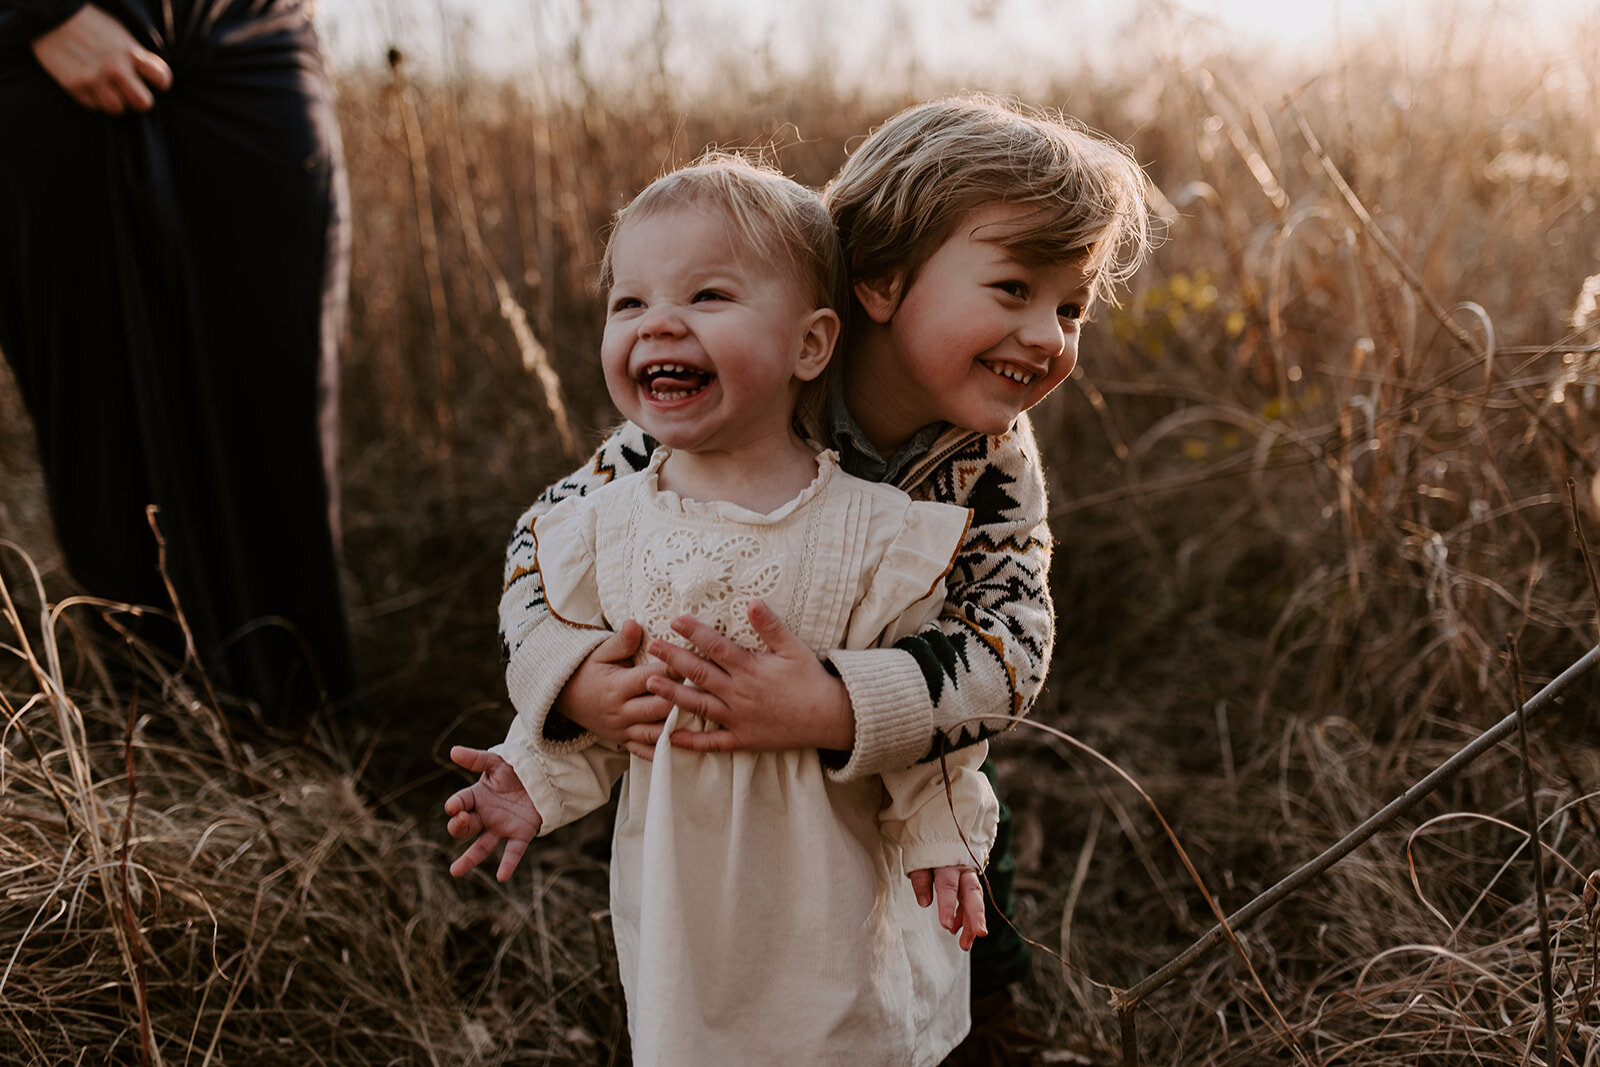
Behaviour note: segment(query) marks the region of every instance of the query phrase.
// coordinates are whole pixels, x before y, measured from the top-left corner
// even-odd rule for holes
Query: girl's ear
[[[872,321],[880,325],[887,324],[897,309],[902,292],[903,274],[897,271],[886,275],[862,279],[853,283],[852,291],[865,312]]]
[[[840,318],[833,309],[821,308],[813,312],[808,320],[801,341],[801,348],[793,376],[800,381],[812,381],[820,375],[829,363],[841,330]]]

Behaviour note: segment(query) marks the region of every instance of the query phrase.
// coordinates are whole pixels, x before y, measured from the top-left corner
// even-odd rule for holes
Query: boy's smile
[[[1076,363],[1079,328],[1089,297],[1089,280],[1077,262],[1027,264],[1000,243],[1026,209],[998,202],[969,212],[905,287],[902,276],[857,282],[855,292],[868,316],[861,342],[845,365],[853,395],[871,398],[857,418],[879,448],[892,451],[923,426],[941,421],[988,434],[1004,433],[1019,414],[1037,404],[1068,376]]]

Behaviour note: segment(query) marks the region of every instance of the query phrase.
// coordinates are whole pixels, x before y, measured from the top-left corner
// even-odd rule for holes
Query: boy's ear
[[[880,325],[888,323],[898,306],[902,292],[903,274],[897,271],[885,275],[857,280],[852,286],[853,293],[865,312],[872,321]]]
[[[795,378],[804,381],[812,381],[820,375],[829,363],[841,330],[841,322],[837,313],[831,309],[819,308],[809,317],[801,342],[801,349],[794,373]]]

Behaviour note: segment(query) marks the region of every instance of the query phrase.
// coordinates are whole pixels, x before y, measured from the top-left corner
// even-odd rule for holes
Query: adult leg
[[[80,108],[26,55],[0,60],[0,114],[6,114],[6,162],[0,166],[0,343],[34,422],[54,526],[70,572],[88,592],[111,599],[165,607],[167,598],[156,567],[155,543],[143,510],[153,498],[146,474],[144,435],[134,393],[134,365],[122,302],[121,278],[142,270],[112,238],[117,225],[110,162],[117,126],[137,120],[112,118]]]
[[[164,102],[166,145],[186,236],[201,343],[198,368],[215,479],[209,515],[198,517],[212,539],[211,560],[226,644],[218,666],[230,683],[259,698],[274,717],[294,719],[315,706],[320,689],[337,701],[354,693],[355,673],[340,587],[331,478],[339,322],[344,308],[347,232],[342,163],[329,88],[306,23],[259,31],[249,22],[210,26],[207,47],[179,51],[173,91]]]

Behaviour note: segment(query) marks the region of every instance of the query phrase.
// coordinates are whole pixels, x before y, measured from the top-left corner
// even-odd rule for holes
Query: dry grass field
[[[1428,774],[1597,644],[1597,589],[1585,548],[1600,537],[1600,40],[1593,22],[1561,53],[1509,62],[1497,32],[1462,32],[1402,65],[1379,48],[1291,79],[1231,57],[1030,93],[1132,143],[1159,192],[1167,239],[1119,309],[1101,308],[1085,333],[1081,368],[1036,417],[1052,490],[1058,635],[1051,680],[1031,720],[995,745],[1002,792],[1016,810],[1020,930],[1038,945],[1022,1005],[1052,1064],[1600,1064],[1600,699],[1582,676],[1458,774],[1120,1016],[1111,1001]],[[404,61],[346,75],[340,103],[356,218],[342,459],[348,589],[370,695],[363,716],[332,714],[306,739],[274,738],[189,676],[148,667],[134,690],[105,675],[73,603],[47,524],[27,424],[8,379],[0,377],[0,688],[0,1062],[583,1064],[628,1062],[604,911],[607,826],[593,819],[536,848],[510,885],[449,878],[440,804],[459,780],[442,757],[450,744],[497,740],[508,721],[494,634],[502,543],[521,507],[597,442],[611,419],[596,359],[601,307],[589,285],[606,216],[642,183],[707,146],[766,146],[801,181],[822,184],[856,136],[930,87],[865,92],[805,78],[702,99],[646,76],[626,87],[430,76]]]

